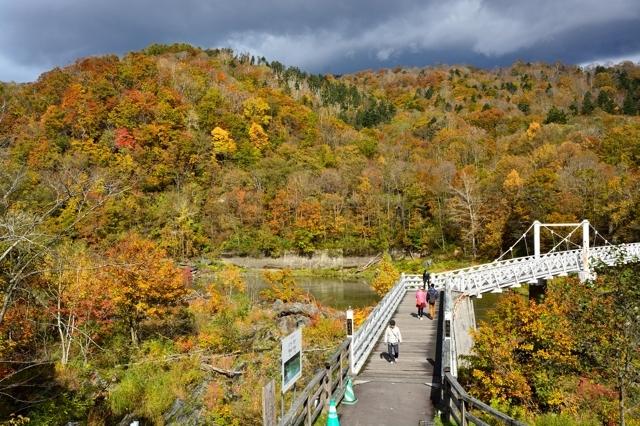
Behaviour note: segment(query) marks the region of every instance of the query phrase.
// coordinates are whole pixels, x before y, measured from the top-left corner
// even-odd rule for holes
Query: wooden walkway
[[[431,397],[434,367],[436,357],[437,319],[432,320],[426,317],[421,320],[417,319],[417,310],[415,306],[415,291],[408,291],[393,316],[401,332],[403,341],[400,345],[398,362],[393,364],[386,361],[387,346],[384,342],[384,332],[360,373],[355,379],[354,392],[359,401],[354,405],[350,406],[342,404],[338,407],[341,425],[346,426],[366,425],[371,426],[418,425],[420,421],[433,421],[434,413]]]

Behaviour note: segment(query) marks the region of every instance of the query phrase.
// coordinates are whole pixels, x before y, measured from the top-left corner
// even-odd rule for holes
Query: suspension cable
[[[580,226],[576,226],[572,231],[550,250],[547,254],[554,252],[558,246],[559,246],[564,242],[566,241],[571,243],[579,247],[581,247],[570,240],[570,238],[574,232],[580,228]],[[545,228],[549,230],[552,234],[554,233],[552,230],[545,226]],[[560,236],[559,233],[558,236]],[[554,241],[555,243],[555,238]]]
[[[501,254],[498,258],[493,261],[495,262],[500,261],[507,253],[511,252],[513,259],[513,250],[518,243],[523,239],[524,239],[525,244],[527,253],[527,257],[529,255],[526,240],[527,233],[532,229],[533,225],[532,223],[527,230],[520,237],[510,248],[503,252]]]
[[[594,234],[594,247],[595,245],[595,239],[598,235],[605,243],[605,245],[612,245],[612,243],[607,240],[601,233],[599,233],[597,229],[590,223],[589,225],[592,230],[593,228]]]

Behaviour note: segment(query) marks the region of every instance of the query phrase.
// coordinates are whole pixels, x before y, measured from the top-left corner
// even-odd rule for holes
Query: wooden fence
[[[278,424],[284,426],[295,426],[302,425],[311,426],[321,414],[324,408],[328,407],[330,399],[335,399],[337,405],[342,399],[345,391],[345,384],[350,372],[351,338],[346,338],[338,349],[327,361],[324,369],[319,369],[292,404],[290,408]]]

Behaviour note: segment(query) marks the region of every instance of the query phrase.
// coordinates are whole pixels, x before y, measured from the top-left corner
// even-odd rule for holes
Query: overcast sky
[[[293,0],[0,0],[0,81],[33,81],[41,73],[56,66],[64,66],[83,56],[114,53],[119,54],[141,49],[152,43],[185,42],[202,47],[231,47],[238,52],[247,52],[315,72],[341,73],[399,65],[422,66],[437,64],[469,64],[489,68],[510,64],[516,60],[562,62],[579,64],[640,59],[640,0]]]

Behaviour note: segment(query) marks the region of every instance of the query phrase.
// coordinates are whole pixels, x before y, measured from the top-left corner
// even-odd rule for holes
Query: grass
[[[593,418],[578,418],[565,414],[547,413],[549,414],[538,415],[533,421],[533,425],[538,426],[598,426],[602,423]]]
[[[111,408],[115,414],[120,415],[128,413],[134,413],[153,420],[157,424],[162,424],[162,416],[171,406],[176,399],[184,399],[186,395],[186,386],[202,378],[202,374],[199,368],[198,359],[185,359],[164,363],[153,362],[163,356],[170,354],[170,349],[157,342],[146,342],[150,348],[146,358],[131,366],[121,374],[120,382],[111,390],[108,397]]]

